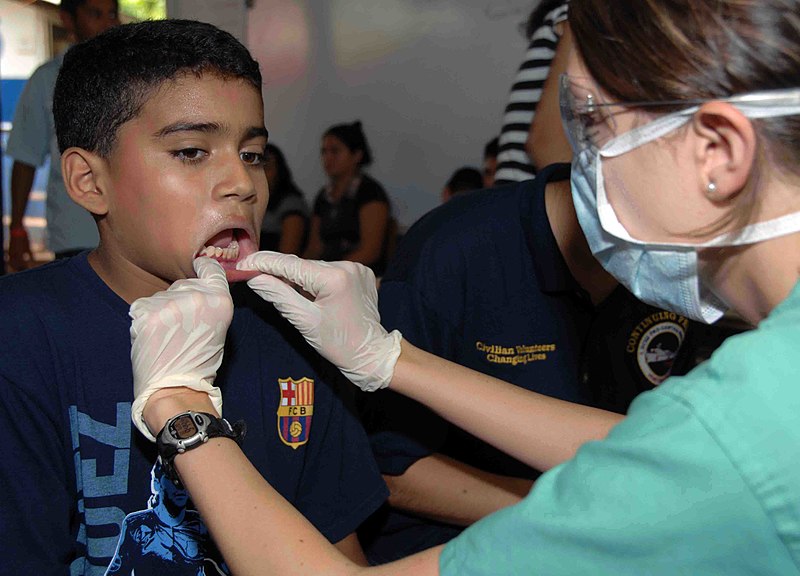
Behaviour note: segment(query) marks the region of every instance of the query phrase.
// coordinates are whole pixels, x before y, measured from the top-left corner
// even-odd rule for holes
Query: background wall
[[[246,42],[262,66],[267,127],[272,141],[284,149],[300,185],[310,202],[325,180],[319,161],[320,136],[330,124],[361,119],[376,160],[369,171],[383,183],[393,200],[394,211],[402,230],[439,203],[439,193],[452,171],[465,164],[481,165],[483,145],[500,131],[502,113],[514,74],[527,46],[519,27],[535,2],[525,0],[254,0],[248,12]]]

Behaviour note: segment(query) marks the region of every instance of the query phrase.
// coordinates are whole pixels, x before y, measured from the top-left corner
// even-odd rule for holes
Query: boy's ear
[[[64,151],[61,157],[62,172],[66,189],[71,199],[94,215],[105,215],[108,210],[108,196],[102,184],[106,168],[106,164],[100,156],[77,147],[71,147]]]

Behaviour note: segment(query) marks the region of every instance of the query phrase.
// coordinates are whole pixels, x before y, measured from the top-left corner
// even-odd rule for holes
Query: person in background
[[[637,301],[595,261],[579,226],[569,189],[570,165],[556,163],[541,170],[534,179],[459,197],[429,213],[408,230],[379,286],[378,301],[381,323],[388,330],[399,330],[406,341],[430,353],[526,389],[560,399],[624,413],[635,396],[660,384],[671,374],[685,374],[694,364],[695,325],[686,318]],[[384,563],[445,542],[482,517],[521,500],[541,472],[503,453],[410,399],[389,389],[356,395],[376,459],[390,490],[390,500],[358,532],[371,564]]]
[[[442,191],[442,202],[447,202],[454,196],[461,193],[477,190],[483,188],[484,181],[483,176],[479,170],[473,167],[466,166],[458,169],[451,175]]]
[[[382,186],[363,170],[372,163],[372,154],[359,120],[352,123],[333,125],[322,136],[321,153],[323,168],[329,181],[319,192],[314,202],[308,244],[303,254],[305,258],[329,260],[347,260],[361,263],[372,268],[379,277],[386,264],[386,248],[391,216],[390,202]]]
[[[540,469],[547,469],[523,501],[481,520],[447,544],[384,566],[362,569],[344,559],[256,475],[234,442],[219,439],[175,457],[175,464],[213,534],[229,535],[217,542],[235,573],[246,576],[272,571],[283,574],[465,576],[518,574],[635,576],[797,574],[800,497],[800,401],[796,356],[800,338],[800,29],[798,0],[625,0],[610,9],[604,0],[571,0],[570,21],[576,46],[562,84],[562,113],[575,154],[570,184],[576,213],[593,254],[609,272],[644,301],[710,324],[731,308],[756,328],[727,339],[715,353],[686,376],[671,378],[636,399],[625,417],[542,397],[435,358],[380,327],[374,278],[367,269],[352,263],[318,263],[273,253],[252,254],[238,267],[265,272],[248,283],[286,315],[299,331],[355,384],[368,391],[389,385]],[[157,430],[187,409],[208,407],[207,395],[171,390],[152,397],[144,413],[150,429]],[[145,391],[161,388],[157,378],[134,379]],[[200,301],[186,313],[208,312]],[[142,325],[159,326],[158,312]]]
[[[300,254],[304,248],[308,227],[308,209],[303,195],[295,183],[290,169],[282,151],[275,144],[268,143],[265,149],[265,168],[269,189],[269,197],[267,209],[262,225],[259,249],[277,251],[289,254]]]
[[[10,186],[11,196],[11,217],[9,231],[8,264],[12,270],[22,270],[34,264],[28,234],[23,222],[34,180],[36,169],[50,159],[47,187],[46,214],[49,249],[59,258],[76,254],[82,250],[96,247],[99,237],[91,215],[72,201],[67,194],[63,183],[52,113],[53,90],[63,58],[63,53],[39,67],[26,84],[16,108],[6,151],[7,155],[13,158]],[[80,43],[119,23],[118,0],[61,0],[60,13],[62,24]]]
[[[542,0],[531,12],[527,22],[525,32],[529,42],[525,57],[515,77],[504,113],[500,135],[495,184],[505,184],[533,178],[537,170],[551,163],[570,161],[569,146],[560,127],[549,137],[562,140],[562,145],[551,147],[551,153],[540,158],[537,164],[533,163],[528,144],[534,120],[539,113],[540,99],[547,99],[558,104],[558,78],[563,69],[563,56],[569,52],[569,42],[562,43],[568,12],[568,2],[564,0]],[[550,120],[559,123],[558,107]],[[566,150],[566,156],[552,153]]]
[[[483,162],[482,166],[483,170],[483,188],[491,188],[494,184],[497,165],[497,158],[499,146],[499,137],[495,137],[485,145],[483,153]]]

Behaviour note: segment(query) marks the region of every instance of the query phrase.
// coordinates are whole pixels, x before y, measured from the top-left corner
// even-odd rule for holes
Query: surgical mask
[[[602,159],[618,156],[664,136],[689,122],[699,106],[695,105],[675,113],[669,114],[611,139],[598,149],[585,132],[585,125],[575,122],[573,97],[564,90],[569,88],[562,79],[561,93],[562,117],[575,154],[571,177],[572,194],[578,218],[592,252],[600,264],[640,300],[702,322],[713,323],[723,315],[728,306],[701,281],[698,272],[698,249],[703,248],[750,244],[800,231],[800,212],[763,222],[756,223],[698,244],[645,242],[632,237],[619,220],[607,197],[602,170]],[[724,100],[733,104],[746,116],[753,119],[800,114],[800,90],[792,89],[748,94]],[[604,106],[595,102],[591,106]]]

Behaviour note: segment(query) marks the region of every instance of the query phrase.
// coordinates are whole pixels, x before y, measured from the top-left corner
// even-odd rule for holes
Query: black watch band
[[[239,444],[244,436],[246,428],[243,420],[231,425],[226,419],[202,412],[186,411],[169,419],[157,437],[157,447],[164,471],[166,476],[177,485],[181,485],[180,480],[174,467],[173,462],[176,455],[197,447],[214,437],[225,437],[233,439]]]

